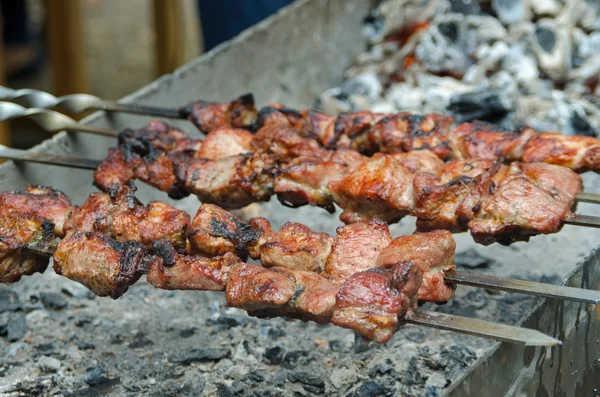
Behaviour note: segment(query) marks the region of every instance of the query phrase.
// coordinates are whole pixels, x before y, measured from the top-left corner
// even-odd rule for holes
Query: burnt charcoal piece
[[[284,360],[286,355],[286,350],[278,346],[276,346],[271,348],[267,348],[263,356],[265,361],[269,364],[273,365],[277,365],[281,364]]]
[[[65,308],[68,304],[68,302],[61,294],[52,292],[47,292],[49,293],[41,292],[40,297],[41,301],[45,308],[49,310],[61,310]]]
[[[87,370],[82,379],[90,386],[101,386],[107,384],[109,380],[104,369],[99,367],[91,368]]]
[[[373,397],[390,396],[394,394],[394,390],[392,390],[381,383],[369,380],[360,384],[360,386],[349,396],[356,397]]]
[[[8,289],[0,289],[0,313],[7,311],[15,311],[21,308],[22,304],[20,303],[18,294]]]
[[[537,26],[535,32],[536,40],[542,49],[548,53],[552,53],[556,43],[556,38],[555,34],[552,30],[541,26]]]
[[[175,355],[170,358],[169,361],[180,364],[186,365],[190,364],[194,362],[208,362],[212,361],[215,362],[221,360],[221,359],[230,357],[231,353],[230,349],[222,348],[207,348],[205,349],[192,349],[181,354]]]
[[[458,122],[477,120],[496,122],[515,109],[514,101],[510,98],[505,90],[499,89],[490,89],[479,92],[474,92],[462,94],[452,98],[447,108],[448,111],[452,112]]]
[[[0,315],[0,336],[5,336],[9,342],[14,342],[19,340],[23,338],[27,331],[27,325],[26,321],[25,314],[21,312],[17,312],[11,313],[8,312]]]
[[[324,394],[325,383],[323,379],[320,375],[306,371],[295,371],[288,374],[288,380],[297,383],[301,383],[304,389],[315,394]]]
[[[585,116],[580,114],[576,111],[573,111],[571,116],[568,122],[572,130],[573,134],[586,136],[593,137],[597,137],[597,132],[591,124],[589,120]]]

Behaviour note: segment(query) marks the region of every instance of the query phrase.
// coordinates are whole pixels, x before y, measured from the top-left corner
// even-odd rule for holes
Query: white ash
[[[341,86],[327,90],[319,97],[318,106],[330,114],[362,110],[386,112],[409,111],[421,113],[434,112],[453,115],[459,121],[477,119],[498,123],[507,129],[529,125],[541,131],[556,131],[568,134],[596,135],[600,124],[600,88],[598,84],[600,73],[600,3],[581,0],[495,0],[481,4],[470,0],[442,0],[431,2],[408,0],[388,0],[378,7],[367,20],[364,31],[370,44],[368,48],[345,73],[346,82]]]

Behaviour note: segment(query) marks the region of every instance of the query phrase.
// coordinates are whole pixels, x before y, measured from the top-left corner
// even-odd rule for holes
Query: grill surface
[[[24,303],[29,332],[28,343],[0,341],[2,362],[13,365],[0,380],[0,391],[15,391],[15,384],[29,385],[28,376],[46,392],[64,389],[76,391],[90,387],[117,394],[175,392],[185,386],[184,394],[214,393],[220,388],[246,390],[284,389],[291,395],[295,391],[344,395],[350,390],[380,387],[393,393],[436,396],[441,388],[455,396],[509,393],[547,391],[551,396],[560,385],[565,396],[591,395],[593,380],[598,378],[598,313],[577,303],[546,303],[537,307],[535,299],[511,295],[496,295],[465,288],[453,302],[440,310],[513,323],[529,312],[524,324],[568,340],[562,349],[546,350],[494,344],[480,339],[416,328],[403,329],[387,346],[367,346],[355,341],[352,333],[331,327],[280,320],[259,321],[224,312],[222,299],[217,294],[158,291],[141,282],[116,303],[108,299],[69,298],[69,306],[60,312],[44,310],[40,303]],[[324,88],[337,84],[343,70],[364,47],[360,27],[372,4],[358,0],[303,0],[227,44],[124,99],[129,102],[176,106],[198,98],[227,100],[245,92],[254,92],[260,105],[276,101],[293,106],[308,106]],[[457,235],[458,253],[472,249],[496,262],[485,271],[501,276],[562,281],[597,244],[600,232],[570,226],[557,235],[535,237],[529,244],[517,244],[510,248],[476,246],[468,235]],[[0,166],[0,191],[15,190],[32,183],[51,185],[65,192],[78,204],[94,190],[90,171],[9,162]],[[34,149],[52,153],[66,153],[101,159],[115,140],[90,135],[61,133]],[[287,209],[275,201],[260,206],[260,213],[279,227],[287,220],[298,220],[317,230],[332,232],[340,221],[317,208]],[[26,278],[9,289],[19,294],[21,301],[39,297],[39,291],[59,292],[62,288],[73,289],[73,283],[48,273]],[[599,286],[600,255],[595,251],[571,278],[568,285]],[[85,120],[92,125],[115,128],[136,127],[148,121],[143,117],[120,114],[106,116],[98,112]],[[139,197],[144,201],[162,199],[192,213],[199,207],[195,198],[174,202],[161,193],[140,184]],[[190,353],[207,348],[227,349],[228,354],[188,367]],[[87,370],[99,367],[108,374],[109,382],[91,386],[80,379]],[[41,356],[58,357],[62,365],[57,375],[44,367]],[[415,219],[407,219],[392,228],[392,235],[413,232]],[[586,191],[600,193],[599,176],[585,174]],[[252,383],[240,368],[257,367],[266,379]],[[281,363],[264,358],[280,346],[288,353]],[[95,350],[74,345],[76,339],[95,343]],[[581,213],[600,214],[592,205],[580,205]],[[175,123],[192,134],[198,134],[188,122]],[[42,349],[48,344],[54,346],[48,352]],[[562,378],[555,375],[561,369]]]

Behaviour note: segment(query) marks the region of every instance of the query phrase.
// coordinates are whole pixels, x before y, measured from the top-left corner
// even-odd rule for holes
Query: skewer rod
[[[583,192],[578,195],[577,194],[577,199],[579,202],[583,202],[595,204],[600,204],[600,194],[588,193]]]
[[[56,155],[45,153],[28,152],[28,151],[10,148],[0,145],[0,159],[14,160],[19,161],[25,161],[43,164],[47,164],[61,166],[84,169],[95,170],[101,162],[101,161],[63,155]]]
[[[491,289],[513,292],[517,293],[572,301],[585,303],[596,304],[600,303],[600,291],[590,290],[542,283],[523,280],[502,278],[497,276],[469,273],[456,272],[445,276],[445,280],[459,284]]]
[[[565,220],[565,224],[588,227],[600,228],[600,217],[588,215],[574,214],[569,219]]]
[[[512,343],[523,344],[529,346],[551,346],[562,345],[561,341],[536,330],[500,324],[483,320],[470,318],[459,316],[421,310],[417,310],[413,315],[408,316],[403,320],[407,323],[426,326],[470,335]]]

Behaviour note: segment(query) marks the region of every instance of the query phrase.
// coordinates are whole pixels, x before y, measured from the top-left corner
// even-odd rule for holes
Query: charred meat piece
[[[97,168],[94,173],[94,184],[100,189],[104,191],[108,191],[110,186],[115,185],[125,185],[135,178],[135,169],[139,166],[142,161],[140,156],[132,152],[130,145],[121,145],[110,149],[107,156]]]
[[[600,172],[600,141],[594,137],[576,136],[569,136],[558,133],[538,133],[527,142],[524,149],[522,161],[526,163],[544,162],[545,163],[559,165],[569,168],[579,173],[587,171],[591,171]]]
[[[296,284],[294,280],[290,278],[285,274],[277,272],[275,269],[267,269],[259,266],[248,264],[243,264],[232,269],[229,275],[229,279],[226,289],[226,296],[228,305],[234,307],[241,308],[247,311],[252,315],[255,312],[260,312],[267,316],[271,315],[274,316],[278,315],[285,307],[292,298],[296,290]]]
[[[217,160],[192,159],[188,163],[186,171],[186,189],[198,196],[201,201],[214,204],[231,209],[241,208],[253,202],[266,201],[271,197],[273,189],[272,185],[275,160],[271,155],[259,150],[253,153],[229,157]]]
[[[242,263],[238,257],[230,253],[212,258],[208,258],[200,256],[196,256],[166,253],[164,244],[158,242],[154,245],[154,249],[162,256],[163,260],[153,261],[149,266],[147,277],[148,282],[158,288],[172,290],[224,291],[228,280],[231,269]]]
[[[64,237],[64,226],[66,221],[70,218],[73,208],[72,204],[65,194],[52,188],[43,186],[31,185],[21,192],[7,192],[0,194],[0,216],[16,212],[35,215],[48,220],[54,224],[54,234],[59,237]]]
[[[54,239],[54,224],[46,219],[32,214],[12,213],[4,215],[0,215],[0,283],[11,283],[19,281],[22,276],[34,274],[36,272],[42,272],[46,269],[49,262],[49,258],[45,256],[37,254],[33,251],[25,249],[26,245],[33,245],[43,248],[48,247]]]
[[[427,233],[419,233],[396,238],[382,251],[377,260],[377,267],[384,268],[393,268],[398,264],[411,263],[417,266],[422,277],[422,283],[418,283],[418,299],[422,301],[437,302],[446,302],[453,297],[455,287],[445,282],[444,275],[455,270],[454,259],[456,244],[450,232],[443,230],[437,230]]]
[[[449,230],[453,232],[465,231],[468,223],[471,219],[480,199],[480,195],[486,191],[492,184],[491,178],[496,162],[490,159],[479,159],[470,160],[454,161],[445,165],[438,175],[426,173],[417,173],[413,181],[414,193],[414,206],[410,214],[417,217],[417,230],[421,232],[440,229]]]
[[[390,156],[382,156],[370,160],[340,180],[334,181],[329,184],[335,201],[344,211],[340,218],[345,224],[368,220],[372,218],[378,218],[390,223],[395,222],[408,214],[413,205],[413,183],[414,173],[397,160]]]
[[[192,222],[188,236],[189,246],[188,250],[192,253],[211,257],[225,254],[226,253],[233,253],[244,259],[248,256],[248,247],[254,244],[263,238],[263,235],[272,233],[270,226],[267,220],[262,220],[266,223],[265,227],[255,227],[261,220],[255,220],[247,224],[243,223],[239,218],[227,211],[215,205],[209,204],[202,204]]]
[[[179,154],[171,154],[161,153],[159,154],[153,154],[143,157],[134,170],[134,178],[141,180],[149,185],[167,193],[171,198],[180,199],[189,195],[185,185],[185,173],[187,166],[189,157]]]
[[[204,133],[208,133],[220,127],[228,127],[249,129],[254,125],[258,114],[254,102],[254,98],[252,94],[245,94],[231,102],[221,102],[199,101],[193,102],[181,108],[180,112],[188,118],[198,129]]]
[[[421,116],[404,112],[384,117],[353,140],[352,147],[362,153],[371,154],[378,152],[388,153],[405,152],[413,150],[426,149],[431,151],[444,160],[448,159],[451,154],[451,147],[448,138],[448,131],[453,121],[452,117],[445,116],[433,113]]]
[[[302,137],[290,127],[274,126],[266,126],[257,131],[252,142],[252,146],[254,150],[263,150],[275,156],[280,162],[287,163],[298,157],[304,157],[320,159],[325,159],[330,157],[330,152],[322,147],[313,139]]]
[[[136,282],[152,263],[160,258],[149,254],[148,248],[136,242],[118,242],[102,233],[84,232],[77,231],[69,234],[60,242],[54,255],[54,269],[58,275],[62,275],[85,286],[98,296],[109,296],[116,299],[125,293],[129,287]]]
[[[324,146],[332,148],[335,147],[351,147],[354,138],[363,134],[376,123],[388,115],[381,113],[374,113],[367,111],[360,111],[356,112],[339,114],[335,121],[334,128],[334,133],[333,137],[323,136],[321,141]]]
[[[332,318],[332,324],[351,329],[360,334],[363,338],[380,343],[385,343],[390,340],[397,329],[401,318],[413,307],[414,288],[408,286],[418,281],[419,271],[413,263],[408,262],[394,265],[391,269],[376,268],[354,274],[347,279],[341,286],[336,298],[336,303]],[[412,292],[412,296],[406,292]]]
[[[435,174],[439,173],[445,164],[439,157],[429,150],[416,150],[408,152],[396,153],[388,155],[397,160],[409,169],[412,173],[421,172],[425,172]],[[381,156],[381,154],[377,154],[374,156]]]
[[[501,157],[508,161],[519,161],[522,157],[524,148],[526,144],[535,134],[535,129],[528,127],[512,132],[500,130],[496,125],[476,121],[476,122],[460,124],[457,128],[450,132],[450,139],[452,143],[454,158],[458,160],[462,159],[481,158],[489,158],[493,159]]]
[[[264,243],[260,245],[260,258],[262,265],[266,267],[275,266],[279,266],[295,270],[299,270],[321,272],[331,251],[334,238],[326,233],[321,233],[310,230],[307,226],[298,223],[286,222],[278,232],[265,239]]]
[[[387,223],[376,219],[366,222],[361,222],[337,228],[335,241],[332,247],[332,251],[325,264],[324,275],[334,282],[339,283],[355,273],[369,269],[376,266],[376,260],[380,253],[392,240]]]
[[[324,208],[331,213],[335,212],[333,195],[329,186],[330,183],[341,179],[363,164],[368,159],[355,151],[341,149],[334,152],[328,160],[300,157],[291,162],[275,177],[274,189],[280,202],[287,206],[296,207],[308,204]]]
[[[193,157],[214,160],[246,153],[252,152],[252,148],[251,143],[254,136],[248,131],[243,129],[227,128],[219,128],[208,133],[199,151]]]
[[[78,230],[86,232],[101,232],[119,241],[133,240],[150,247],[152,242],[158,240],[164,240],[173,244],[178,251],[183,252],[186,246],[186,238],[190,222],[190,216],[185,212],[174,208],[162,202],[154,201],[145,206],[134,196],[135,186],[120,186],[112,189],[110,194],[104,193],[95,193],[89,196],[82,206],[74,209],[72,217],[65,226],[66,230]]]
[[[509,166],[505,166],[494,178],[494,193],[483,199],[476,212],[473,219],[468,225],[474,240],[479,243],[486,245],[496,242],[507,245],[517,241],[528,241],[531,235],[556,233],[562,228],[564,221],[571,216],[576,195],[582,190],[582,182],[580,176],[566,168],[547,164],[525,164],[514,162]]]
[[[140,129],[126,129],[119,134],[119,145],[129,145],[135,153],[144,156],[156,151],[174,154],[182,154],[194,156],[202,146],[202,140],[190,138],[184,131],[174,127],[160,120],[151,120],[147,125]]]

